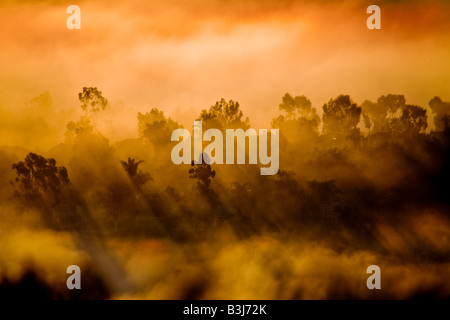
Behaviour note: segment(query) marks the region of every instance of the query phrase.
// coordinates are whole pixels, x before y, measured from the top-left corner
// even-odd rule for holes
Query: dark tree
[[[209,190],[209,187],[212,181],[212,180],[215,176],[216,171],[211,169],[211,165],[207,164],[204,160],[201,164],[196,164],[193,160],[191,164],[192,168],[189,170],[190,178],[197,179],[197,185],[200,190],[204,192]]]
[[[300,96],[293,97],[287,92],[282,98],[282,102],[279,106],[280,110],[286,112],[286,119],[294,119],[301,116],[308,116],[312,109],[312,105],[310,100],[304,95]]]
[[[324,132],[335,137],[344,137],[350,135],[353,131],[357,130],[357,126],[360,120],[361,112],[361,107],[359,107],[354,103],[353,103],[348,95],[341,95],[336,98],[331,100],[326,104],[324,104],[323,109],[324,113],[322,119],[324,126]]]
[[[446,102],[442,101],[440,97],[435,97],[429,101],[429,105],[431,109],[435,115],[434,119],[435,129],[437,131],[443,132],[444,131],[448,128],[450,128],[450,102]]]
[[[423,133],[427,127],[427,117],[426,110],[418,106],[412,105],[405,105],[402,109],[401,117],[397,118],[393,118],[389,120],[388,124],[390,132],[397,135],[405,135],[414,134],[412,135]]]
[[[20,161],[12,165],[12,169],[16,170],[15,187],[15,196],[22,197],[29,199],[40,196],[48,198],[51,197],[52,201],[56,201],[62,186],[69,183],[68,173],[65,167],[57,167],[55,160],[51,158],[47,159],[34,153],[29,153],[26,157],[24,161]]]
[[[300,134],[304,136],[309,136],[311,133],[316,134],[318,133],[318,126],[320,123],[320,118],[316,113],[316,109],[312,107],[311,101],[306,97],[304,95],[293,97],[287,92],[282,98],[282,102],[279,106],[279,110],[285,113],[272,120],[272,128],[281,128],[286,129],[290,132],[291,130],[300,129],[301,130]]]
[[[102,92],[95,87],[83,87],[83,91],[78,94],[79,99],[82,104],[81,105],[82,110],[86,112],[86,117],[90,113],[93,115],[100,111],[105,109],[108,103],[107,99],[103,97]]]
[[[427,115],[425,109],[418,106],[412,105],[406,105],[403,109],[401,119],[405,126],[407,131],[414,133],[420,133],[424,132],[427,127]]]
[[[405,99],[403,95],[389,94],[388,95],[379,97],[376,103],[366,100],[361,104],[362,112],[363,119],[365,127],[372,133],[381,132],[389,132],[389,120],[393,118],[398,118],[400,112],[405,106]]]
[[[170,143],[170,138],[173,130],[183,127],[180,124],[174,121],[169,117],[165,116],[163,111],[161,111],[156,108],[152,108],[150,112],[144,113],[138,113],[138,125],[139,135],[146,138],[149,141],[155,146],[161,147]]]
[[[229,100],[228,102],[222,98],[221,100],[216,102],[215,105],[211,106],[208,111],[203,109],[198,120],[202,120],[204,128],[216,128],[221,130],[228,129],[234,129],[241,128],[245,130],[249,128],[250,126],[248,117],[243,120],[243,113],[240,109],[240,105],[238,101]]]
[[[377,101],[377,103],[378,107],[385,111],[388,117],[395,117],[398,112],[403,109],[406,103],[406,101],[404,95],[390,94],[389,94],[385,96],[380,96]]]
[[[139,187],[152,179],[148,173],[145,173],[140,170],[138,170],[138,166],[144,161],[136,161],[136,160],[129,157],[127,161],[121,161],[122,166],[135,185]]]

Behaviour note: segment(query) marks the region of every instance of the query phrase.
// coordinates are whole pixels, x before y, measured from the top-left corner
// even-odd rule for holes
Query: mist
[[[130,111],[124,104],[114,104],[97,87],[83,87],[79,95],[79,115],[59,113],[57,118],[50,92],[45,92],[27,102],[29,114],[9,115],[6,123],[27,123],[26,133],[13,125],[2,127],[11,139],[16,139],[17,147],[2,146],[0,167],[1,227],[0,295],[7,298],[30,296],[47,299],[375,299],[448,298],[450,234],[448,180],[450,104],[438,97],[429,100],[429,110],[413,105],[401,94],[386,94],[373,101],[356,102],[348,95],[340,95],[315,106],[307,96],[286,94],[279,98],[278,116],[272,119],[272,127],[280,131],[280,170],[275,176],[260,176],[259,165],[173,164],[170,155],[175,142],[170,139],[172,131],[183,126],[157,107],[135,115],[135,134],[125,139],[110,139],[106,133],[114,132],[115,124],[106,119]],[[221,99],[197,112],[204,128],[249,128],[251,121],[235,101]],[[73,263],[82,269],[84,289],[79,293],[65,289],[65,269]],[[365,288],[366,268],[374,263],[382,269],[383,289],[373,293]],[[433,128],[427,127],[431,116]]]
[[[0,298],[7,299],[446,299],[450,298],[449,144],[450,140],[450,4],[446,1],[380,1],[383,29],[375,31],[366,29],[368,1],[164,1],[78,1],[82,15],[81,30],[66,29],[66,1],[9,1],[0,3],[0,70]],[[279,170],[275,176],[261,176],[261,164],[249,164],[247,147],[245,165],[173,164],[171,132],[184,128],[193,135],[193,122],[201,119],[204,129],[217,128],[225,137],[226,129],[279,129]],[[80,265],[83,290],[68,290],[66,268],[71,265]],[[367,290],[367,269],[368,265],[380,265],[382,290]]]

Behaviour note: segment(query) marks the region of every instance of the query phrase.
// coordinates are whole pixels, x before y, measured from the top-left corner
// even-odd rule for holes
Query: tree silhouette
[[[404,95],[390,94],[389,94],[385,96],[380,96],[377,101],[378,106],[386,110],[388,116],[391,117],[395,117],[399,110],[402,110],[405,105],[406,101]]]
[[[403,109],[401,118],[405,126],[407,131],[418,134],[424,132],[427,127],[427,119],[426,110],[420,106],[410,105],[406,105]]]
[[[154,145],[160,147],[169,144],[171,135],[174,130],[182,127],[180,124],[174,121],[169,117],[167,118],[164,114],[164,112],[159,110],[156,108],[152,108],[150,112],[144,113],[138,113],[138,125],[139,135],[146,138],[148,140]]]
[[[24,161],[20,161],[12,165],[12,169],[16,170],[15,187],[15,195],[22,198],[30,199],[41,196],[43,196],[54,201],[56,201],[62,186],[68,184],[70,181],[68,177],[67,169],[64,167],[57,167],[55,160],[51,158],[47,159],[34,153],[29,153],[26,157]]]
[[[102,92],[95,87],[83,87],[83,91],[78,94],[78,97],[81,103],[81,107],[83,111],[85,111],[87,117],[89,112],[93,115],[100,111],[105,109],[108,103],[108,100],[102,96]]]
[[[190,178],[197,179],[197,185],[199,189],[203,192],[207,192],[211,183],[211,179],[215,178],[216,171],[211,169],[211,165],[207,164],[204,160],[201,164],[196,164],[193,160],[191,164],[192,168],[190,169],[189,170]],[[202,157],[207,157],[206,153],[199,156]]]
[[[308,116],[312,109],[312,105],[310,100],[306,97],[304,95],[300,96],[293,97],[287,92],[282,98],[282,102],[279,106],[280,111],[285,111],[287,119],[295,119],[302,116]]]
[[[435,114],[434,118],[435,130],[438,131],[442,132],[446,130],[446,129],[450,127],[450,102],[446,102],[442,101],[440,97],[435,97],[429,101],[429,105],[431,109]]]
[[[415,135],[424,132],[427,127],[427,119],[426,110],[418,106],[412,105],[405,105],[402,109],[400,118],[393,118],[389,120],[388,124],[390,132],[397,135],[407,135],[411,134]]]
[[[121,161],[121,163],[124,169],[131,178],[135,176],[137,173],[139,164],[143,163],[143,160],[137,161],[134,160],[136,159],[132,159],[129,157],[127,161],[128,162]]]
[[[80,120],[76,121],[69,121],[66,126],[66,131],[65,133],[66,141],[71,142],[76,138],[78,138],[82,135],[88,135],[93,134],[95,128],[93,122],[93,116],[100,111],[105,109],[108,103],[108,100],[102,96],[102,92],[95,87],[83,87],[83,91],[78,94],[79,99],[81,103],[81,107],[84,112],[85,110],[85,115],[81,116]]]
[[[122,166],[128,175],[131,179],[138,187],[144,184],[148,181],[152,179],[148,173],[145,173],[140,170],[138,170],[139,165],[144,162],[142,161],[144,160],[136,161],[136,160],[129,157],[127,161],[121,161]]]
[[[361,104],[362,112],[363,119],[365,127],[372,133],[381,132],[387,132],[389,129],[389,119],[396,118],[400,115],[398,114],[405,106],[405,98],[403,95],[389,94],[388,95],[379,97],[376,103],[366,100]]]
[[[272,120],[272,128],[281,128],[286,129],[289,133],[292,130],[297,131],[300,129],[299,135],[305,136],[316,135],[318,134],[318,126],[320,123],[320,118],[316,113],[316,109],[312,107],[311,101],[306,97],[304,95],[293,97],[287,92],[282,98],[282,102],[278,109],[285,113]]]
[[[335,137],[343,137],[349,135],[353,131],[357,130],[357,126],[360,120],[361,111],[361,107],[359,107],[354,103],[353,103],[348,95],[341,95],[336,98],[331,100],[327,103],[323,105],[323,111],[324,111],[322,119],[324,126],[324,132]]]
[[[222,98],[221,100],[216,102],[215,105],[211,106],[208,111],[203,109],[199,118],[203,123],[203,128],[216,128],[221,130],[228,129],[232,129],[241,128],[245,130],[249,128],[250,126],[248,117],[243,120],[243,113],[240,109],[240,105],[239,102],[231,100],[227,101]]]

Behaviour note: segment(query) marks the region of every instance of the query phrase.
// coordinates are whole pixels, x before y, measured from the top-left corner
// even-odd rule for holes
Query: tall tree
[[[279,106],[279,110],[284,113],[272,120],[272,128],[282,128],[287,129],[290,133],[292,130],[296,131],[300,130],[301,131],[300,135],[304,135],[308,136],[318,133],[318,126],[320,123],[320,117],[316,114],[316,109],[312,107],[311,101],[305,95],[292,97],[288,92],[282,98],[282,102]]]
[[[365,127],[372,133],[381,132],[387,132],[389,129],[389,119],[398,118],[401,111],[405,107],[406,101],[404,95],[391,94],[387,94],[379,97],[376,103],[366,100],[361,104],[362,112],[363,119]]]
[[[12,165],[12,169],[16,170],[15,187],[16,187],[15,194],[18,196],[40,196],[49,195],[56,198],[59,193],[61,186],[70,182],[67,171],[65,167],[57,167],[55,160],[51,158],[47,159],[34,153],[29,153],[26,157],[24,161],[20,161]]]
[[[330,99],[329,102],[323,105],[323,114],[322,119],[324,127],[324,132],[335,137],[344,137],[350,135],[352,132],[357,130],[357,126],[360,120],[361,112],[361,107],[359,107],[352,101],[348,95],[341,95],[334,99]]]
[[[450,102],[446,102],[442,101],[440,97],[435,97],[429,101],[429,105],[431,109],[435,115],[434,118],[435,130],[438,131],[444,131],[448,128],[450,128]]]
[[[403,109],[406,103],[406,101],[404,95],[390,94],[389,94],[385,96],[380,96],[377,101],[378,107],[382,109],[386,110],[388,116],[391,117],[395,117],[399,111]]]
[[[243,118],[243,112],[241,111],[239,102],[231,100],[227,101],[223,98],[217,102],[207,110],[202,110],[202,111],[198,120],[202,120],[203,129],[216,128],[221,130],[242,128],[244,130],[248,129],[250,125],[248,117]]]
[[[287,92],[282,98],[282,102],[279,106],[280,110],[286,112],[286,119],[295,119],[302,116],[308,116],[312,109],[312,105],[310,100],[304,95],[300,96],[293,97]]]
[[[108,101],[96,87],[83,87],[83,91],[78,94],[78,97],[81,103],[81,107],[83,111],[85,111],[87,117],[89,114],[92,116],[98,112],[105,109],[108,103]]]
[[[165,116],[163,111],[161,111],[156,108],[152,108],[149,112],[143,113],[138,112],[138,124],[139,136],[144,137],[154,145],[159,147],[170,144],[171,139],[170,138],[173,130],[183,127],[181,125],[170,118]]]
[[[139,165],[144,162],[142,161],[144,160],[136,161],[136,160],[129,157],[127,161],[121,161],[122,166],[135,185],[139,187],[144,184],[148,181],[152,179],[148,173],[145,173],[141,171],[143,170],[138,170]]]
[[[193,160],[191,164],[192,168],[189,171],[190,178],[197,179],[197,185],[200,191],[204,192],[208,192],[210,185],[216,174],[215,170],[212,170],[211,165],[206,163],[204,158],[201,164],[196,164]],[[207,154],[202,154],[201,157],[208,157]]]
[[[422,133],[426,130],[427,126],[427,118],[426,109],[422,108],[418,106],[406,104],[402,109],[400,117],[389,119],[389,132],[399,135],[412,134],[418,134]]]

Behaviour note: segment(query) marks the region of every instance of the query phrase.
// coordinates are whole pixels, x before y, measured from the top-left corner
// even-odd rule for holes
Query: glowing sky
[[[158,107],[188,127],[203,108],[207,108],[222,97],[239,101],[254,127],[270,127],[270,119],[278,114],[277,106],[285,92],[309,97],[316,108],[321,109],[322,104],[341,93],[349,94],[357,103],[388,93],[404,93],[408,102],[425,106],[432,97],[439,95],[443,100],[450,101],[450,3],[446,1],[375,1],[222,1],[215,0],[128,1],[3,1],[0,5],[0,98],[4,108],[17,108],[47,89],[59,108],[78,108],[77,95],[83,86],[98,86],[112,102],[121,101],[135,112]],[[73,3],[81,6],[82,30],[67,30],[66,25],[66,8]],[[381,7],[382,30],[367,30],[366,25],[366,7],[376,3]]]

